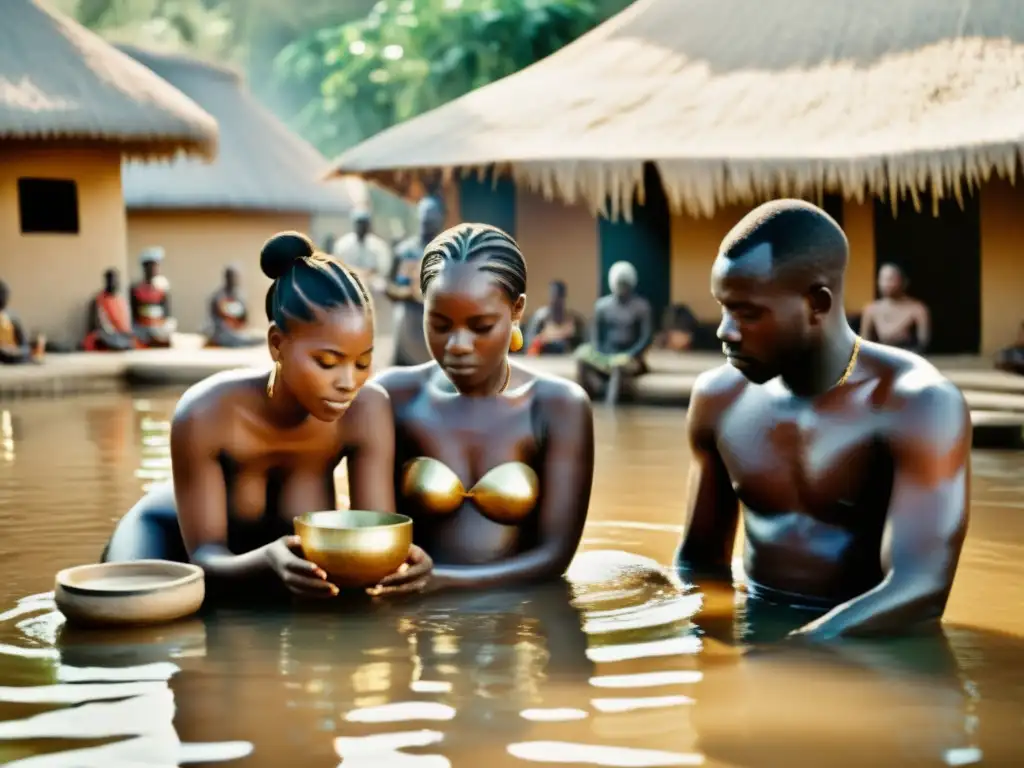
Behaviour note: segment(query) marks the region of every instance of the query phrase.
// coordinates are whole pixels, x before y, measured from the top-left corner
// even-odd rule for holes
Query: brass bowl
[[[294,526],[306,558],[324,570],[331,582],[340,587],[363,588],[376,585],[384,577],[396,571],[407,558],[412,542],[412,520],[406,515],[356,510],[309,512],[295,519]]]

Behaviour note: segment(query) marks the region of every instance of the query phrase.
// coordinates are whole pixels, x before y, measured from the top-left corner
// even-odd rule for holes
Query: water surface
[[[590,520],[570,584],[536,590],[443,595],[399,605],[340,607],[330,611],[219,611],[158,629],[98,633],[66,630],[49,597],[55,571],[96,559],[114,523],[149,484],[169,476],[168,423],[175,392],[13,403],[0,413],[0,762],[24,767],[151,765],[324,766],[418,768],[528,766],[862,766],[1021,765],[1024,708],[1024,457],[1009,453],[975,453],[971,527],[942,636],[849,644],[825,653],[746,652],[751,627],[766,638],[792,628],[792,616],[756,617],[725,591],[701,597],[681,594],[655,564],[669,562],[678,537],[689,455],[682,439],[683,412],[657,409],[599,411],[597,473]]]

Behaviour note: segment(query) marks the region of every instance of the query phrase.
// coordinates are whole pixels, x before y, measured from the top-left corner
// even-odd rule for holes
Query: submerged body
[[[832,608],[880,586],[895,555],[885,537],[893,526],[914,531],[917,516],[930,516],[921,523],[939,525],[951,536],[926,542],[934,547],[928,554],[935,587],[952,580],[965,527],[968,488],[966,466],[969,430],[960,393],[929,364],[911,355],[863,342],[857,363],[859,372],[847,384],[815,398],[798,398],[777,380],[761,385],[752,384],[730,364],[701,376],[691,401],[690,432],[697,458],[698,504],[715,502],[715,530],[700,529],[709,506],[696,508],[690,536],[680,552],[682,559],[699,564],[714,545],[722,555],[730,552],[741,505],[746,543],[742,561],[751,594],[811,608]],[[894,520],[888,510],[930,484],[941,484],[941,505],[907,511]],[[925,451],[942,450],[942,466],[928,465]],[[935,616],[941,615],[941,600],[935,603]]]
[[[395,427],[395,482],[397,510],[414,518],[414,541],[432,555],[437,573],[445,567],[496,564],[534,551],[543,543],[558,551],[553,571],[564,572],[581,536],[587,499],[568,499],[570,492],[588,495],[592,471],[583,460],[578,467],[544,467],[553,446],[547,436],[566,425],[558,423],[566,407],[579,411],[581,394],[569,389],[565,382],[516,370],[509,388],[497,397],[473,398],[458,396],[436,363],[384,373],[377,381],[387,390],[393,408]],[[561,506],[565,520],[542,521],[541,501]],[[558,540],[553,542],[544,524],[558,529]],[[560,488],[551,472],[559,473]]]
[[[578,545],[587,515],[592,482],[594,453],[592,413],[587,396],[578,385],[512,366],[508,354],[523,347],[520,325],[526,302],[526,263],[518,246],[508,234],[488,225],[464,224],[444,232],[427,246],[420,279],[426,314],[423,335],[434,363],[383,372],[376,380],[388,393],[393,412],[395,443],[394,479],[397,509],[414,519],[414,541],[430,553],[436,564],[427,590],[443,587],[483,588],[559,578],[566,570]]]
[[[847,324],[841,296],[849,246],[838,224],[822,210],[802,201],[780,200],[759,207],[742,219],[724,241],[712,270],[711,291],[723,309],[718,334],[729,364],[698,377],[688,411],[688,438],[693,455],[686,525],[676,560],[684,575],[728,577],[741,505],[746,539],[744,566],[752,595],[788,605],[828,611],[791,634],[807,639],[828,640],[847,635],[899,631],[941,618],[950,591],[967,527],[971,422],[963,395],[929,363],[912,353],[860,340]]]
[[[348,459],[350,501],[358,509],[393,513],[394,497],[391,479],[394,452],[390,404],[380,387],[364,387],[372,366],[373,330],[371,305],[363,284],[340,264],[314,250],[309,239],[297,233],[281,233],[267,242],[261,254],[261,268],[274,281],[267,294],[268,342],[274,365],[269,372],[234,371],[215,375],[189,389],[179,402],[171,424],[171,459],[174,486],[152,491],[119,522],[104,557],[108,560],[185,559],[202,566],[212,590],[257,584],[296,595],[322,597],[339,593],[323,570],[299,556],[301,548],[292,524],[298,515],[337,508],[333,472],[342,458]],[[429,558],[412,547],[411,579],[429,570]]]

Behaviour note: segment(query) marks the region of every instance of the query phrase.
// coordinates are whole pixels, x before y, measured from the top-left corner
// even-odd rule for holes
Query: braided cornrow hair
[[[373,321],[373,304],[369,293],[360,278],[339,261],[317,250],[307,236],[297,232],[281,232],[269,239],[261,249],[260,262],[262,271],[274,281],[267,293],[265,305],[267,318],[286,333],[289,321],[310,322],[314,320],[316,310],[327,310],[343,306],[361,308]]]
[[[420,278],[421,290],[425,295],[430,284],[442,270],[446,262],[466,263],[479,261],[479,268],[491,273],[498,284],[513,303],[526,292],[527,278],[526,262],[517,243],[509,234],[494,226],[477,223],[463,223],[444,231],[427,245],[422,262]]]

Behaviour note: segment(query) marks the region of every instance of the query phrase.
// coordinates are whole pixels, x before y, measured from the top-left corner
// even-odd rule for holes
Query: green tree
[[[600,8],[589,0],[380,0],[365,18],[319,30],[287,45],[274,62],[282,84],[305,98],[292,121],[295,127],[330,156],[394,124],[410,118],[528,66],[566,45],[626,4],[603,2]]]

